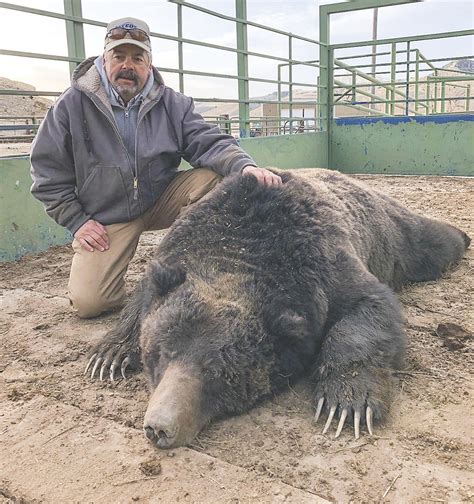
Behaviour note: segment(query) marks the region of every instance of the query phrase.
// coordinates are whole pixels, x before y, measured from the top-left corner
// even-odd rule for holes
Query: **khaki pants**
[[[72,246],[75,253],[72,262],[68,289],[71,303],[81,318],[95,317],[103,312],[116,309],[123,305],[125,297],[124,277],[129,263],[134,255],[142,231],[165,229],[173,223],[181,209],[197,201],[213,189],[222,178],[209,169],[201,168],[179,172],[153,207],[133,221],[105,226],[109,240],[109,249],[103,252],[96,250],[88,253],[74,238]]]

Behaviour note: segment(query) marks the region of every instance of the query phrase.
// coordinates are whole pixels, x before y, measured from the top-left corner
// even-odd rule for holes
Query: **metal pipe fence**
[[[291,114],[293,87],[315,89],[315,99],[310,102],[313,108],[317,105],[318,85],[313,82],[292,81],[290,69],[289,79],[253,77],[248,74],[248,58],[252,57],[274,62],[292,65],[302,64],[318,69],[322,66],[317,63],[309,63],[292,58],[292,47],[294,39],[311,44],[317,48],[321,43],[312,39],[280,30],[247,20],[245,0],[235,0],[235,18],[182,0],[168,0],[176,5],[177,25],[177,36],[168,35],[151,31],[151,37],[176,42],[178,46],[178,56],[177,67],[171,68],[160,67],[161,72],[179,74],[179,90],[185,93],[186,77],[204,77],[236,80],[238,84],[238,97],[214,98],[194,97],[196,104],[213,103],[217,105],[239,103],[239,128],[231,130],[234,135],[242,137],[255,134],[251,127],[250,109],[258,104],[261,108],[268,104],[279,106],[288,104]],[[71,66],[71,73],[77,64],[85,58],[83,25],[105,27],[106,23],[82,17],[81,0],[64,0],[64,14],[12,4],[7,2],[0,2],[0,9],[7,9],[65,20],[67,29],[68,56],[8,50],[0,48],[1,55],[69,62]],[[183,8],[196,10],[209,16],[220,18],[234,23],[237,31],[237,43],[236,48],[187,38],[183,34]],[[184,64],[183,49],[187,46],[196,46],[236,54],[238,72],[234,74],[227,74],[211,72],[203,72],[186,69]],[[284,57],[251,50],[247,47],[247,30],[248,26],[283,36],[288,38],[288,56]],[[281,86],[287,86],[290,90],[286,96],[279,93],[278,100],[266,99],[251,99],[248,88],[250,83],[260,83],[277,86],[281,91]],[[0,95],[35,96],[55,97],[61,93],[49,91],[6,90],[0,90]],[[289,129],[282,126],[277,129],[275,134],[279,134]],[[275,130],[266,127],[266,131]],[[295,100],[301,106],[301,101]]]
[[[409,2],[404,0],[359,0],[345,4],[323,5],[320,10],[320,34],[323,42],[247,20],[246,0],[235,0],[235,16],[229,16],[184,0],[167,0],[176,6],[177,36],[151,31],[152,38],[175,42],[178,48],[176,66],[159,68],[163,73],[178,74],[179,90],[185,92],[189,80],[194,78],[227,79],[237,82],[237,96],[193,97],[199,108],[206,105],[205,118],[237,137],[289,134],[326,130],[330,134],[332,118],[347,115],[376,116],[422,115],[455,112],[470,112],[473,108],[470,81],[474,80],[474,74],[456,66],[456,62],[471,61],[472,55],[462,56],[428,58],[417,45],[429,41],[466,37],[472,42],[474,30],[469,30],[339,44],[329,44],[329,14],[339,12]],[[32,58],[70,63],[70,73],[85,58],[84,25],[106,27],[106,23],[82,17],[81,0],[64,0],[64,14],[0,1],[0,10],[10,10],[63,20],[66,25],[68,56],[11,50],[0,47],[0,56]],[[236,47],[187,38],[183,29],[183,13],[184,9],[197,11],[211,18],[218,18],[234,23],[236,32]],[[236,73],[218,73],[186,69],[184,49],[194,47],[205,48],[220,51],[235,57]],[[286,56],[249,50],[247,27],[287,38]],[[27,132],[32,137],[42,119],[38,117],[33,121],[13,115],[0,117],[0,135]],[[0,96],[58,97],[59,92],[43,90],[0,89]],[[274,64],[274,74],[257,77],[249,72],[249,57]],[[307,45],[315,58],[299,59],[294,57],[296,41]],[[274,90],[263,97],[251,97],[250,84],[265,85]],[[313,73],[309,80],[294,77],[300,68],[310,69]],[[452,63],[447,68],[439,65],[446,62]],[[376,48],[373,52],[368,52],[367,47]],[[349,50],[351,54],[340,54]]]
[[[474,110],[473,98],[470,93],[471,83],[474,79],[474,65],[472,55],[437,58],[427,58],[414,44],[418,43],[457,37],[469,37],[468,43],[473,41],[474,29],[462,31],[392,39],[365,41],[354,43],[332,45],[335,54],[342,50],[362,51],[360,55],[354,53],[345,58],[334,57],[331,62],[334,66],[333,117],[341,117],[348,115],[391,116],[409,115],[414,116],[437,114],[470,112]],[[373,65],[364,62],[373,55],[363,49],[371,45],[377,48],[375,54],[379,61]],[[471,70],[461,68],[464,62],[469,62]],[[370,67],[382,70],[370,72],[362,70]],[[444,68],[438,65],[442,62],[449,62]],[[383,50],[386,45],[390,46],[390,51]],[[358,61],[350,64],[348,58]]]

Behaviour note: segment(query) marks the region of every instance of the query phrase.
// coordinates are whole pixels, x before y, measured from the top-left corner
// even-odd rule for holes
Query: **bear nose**
[[[153,441],[155,437],[155,432],[153,428],[148,426],[147,425],[144,429],[146,437],[150,440]]]
[[[146,437],[153,442],[155,442],[160,447],[165,448],[171,445],[176,435],[177,431],[177,427],[165,426],[157,425],[153,427],[150,425],[145,425],[144,429]]]

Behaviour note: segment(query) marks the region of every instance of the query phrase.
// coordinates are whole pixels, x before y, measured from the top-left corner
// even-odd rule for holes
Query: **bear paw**
[[[85,376],[91,368],[91,379],[93,379],[100,367],[99,378],[102,382],[108,369],[108,374],[111,381],[114,381],[115,374],[119,367],[123,379],[126,379],[126,371],[128,367],[134,369],[138,367],[139,361],[139,349],[134,347],[130,343],[126,341],[118,343],[112,343],[109,341],[105,340],[95,347],[84,371]]]
[[[315,396],[316,402],[316,411],[314,421],[317,422],[324,409],[328,416],[322,433],[327,434],[337,412],[339,417],[335,438],[339,437],[347,419],[353,419],[354,435],[356,440],[360,438],[360,425],[365,422],[369,435],[373,435],[373,426],[374,420],[380,420],[388,411],[388,399],[391,394],[392,380],[390,371],[385,369],[361,368],[344,372],[331,372],[321,373],[317,383],[317,388]]]

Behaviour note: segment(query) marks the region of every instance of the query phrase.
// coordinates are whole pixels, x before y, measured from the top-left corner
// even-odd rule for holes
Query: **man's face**
[[[140,92],[146,83],[149,73],[151,67],[150,56],[146,51],[132,44],[123,44],[105,53],[104,58],[105,71],[110,82],[115,89],[126,103]]]

